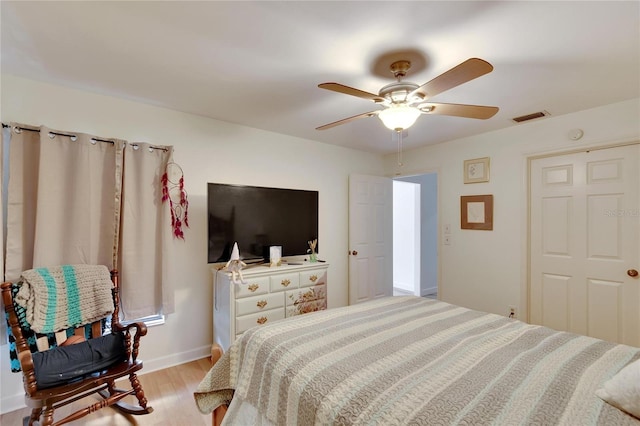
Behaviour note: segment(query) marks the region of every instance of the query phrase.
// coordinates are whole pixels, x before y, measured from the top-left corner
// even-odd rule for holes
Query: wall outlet
[[[517,314],[516,307],[512,305],[509,305],[508,308],[508,317],[513,319],[517,319]]]

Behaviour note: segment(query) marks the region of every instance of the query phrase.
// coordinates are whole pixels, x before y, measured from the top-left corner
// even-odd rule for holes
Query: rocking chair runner
[[[141,337],[148,333],[145,323],[133,323],[123,326],[119,320],[119,294],[118,271],[111,271],[111,279],[114,285],[112,292],[114,310],[111,316],[111,334],[119,334],[124,338],[115,340],[120,342],[120,347],[123,353],[116,355],[117,359],[114,363],[106,367],[97,366],[98,370],[55,385],[48,384],[44,386],[38,384],[34,358],[25,335],[28,331],[23,332],[14,304],[13,283],[7,282],[1,284],[2,297],[9,325],[15,339],[16,350],[23,376],[26,405],[32,409],[30,417],[24,421],[30,425],[40,420],[42,425],[60,425],[80,418],[101,408],[112,406],[127,414],[148,414],[154,410],[148,405],[141,385],[136,374],[143,366],[142,360],[137,359]],[[55,409],[96,393],[100,395],[103,399],[75,412],[56,422],[53,417]],[[93,339],[102,339],[102,321],[98,320],[90,325],[76,328],[73,332],[75,336],[89,335],[90,339],[77,345],[99,341]],[[126,376],[130,379],[131,389],[124,390],[115,388],[115,381]],[[128,404],[121,400],[129,395],[135,395],[139,403],[139,407]],[[79,353],[76,349],[75,355],[64,355],[77,362]],[[72,336],[67,342],[85,339]],[[80,347],[73,344],[64,348],[57,348],[64,350],[73,346]],[[88,334],[84,330],[91,330]]]

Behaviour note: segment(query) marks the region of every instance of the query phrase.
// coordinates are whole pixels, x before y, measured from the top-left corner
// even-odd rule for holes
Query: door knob
[[[638,277],[639,274],[637,270],[635,269],[629,269],[627,272],[627,274],[631,277],[635,278]]]
[[[348,253],[351,255],[357,256],[358,252],[355,250],[351,251]]]

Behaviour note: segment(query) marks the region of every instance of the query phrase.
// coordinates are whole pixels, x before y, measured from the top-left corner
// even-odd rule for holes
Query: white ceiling
[[[433,97],[431,101],[499,106],[500,112],[489,120],[422,115],[403,141],[407,149],[516,125],[511,118],[543,110],[556,116],[640,96],[640,1],[520,2],[497,1],[342,2],[184,2],[113,1],[109,2],[1,2],[1,71],[5,73],[114,96],[289,135],[373,152],[390,153],[397,149],[390,133],[377,118],[365,118],[323,131],[314,130],[318,126],[361,113],[381,108],[366,100],[317,88],[318,83],[334,81],[373,93],[394,80],[387,68],[393,58],[407,56],[415,62],[406,79],[421,85],[472,56],[482,58],[495,66],[493,72]],[[408,55],[394,55],[405,50]]]

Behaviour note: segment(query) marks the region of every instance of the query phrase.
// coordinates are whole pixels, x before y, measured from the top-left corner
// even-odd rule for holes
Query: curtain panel
[[[1,135],[0,156],[0,191],[3,209],[0,209],[0,220],[3,226],[0,226],[0,240],[3,244],[0,244],[0,259],[5,259],[5,209],[4,207],[7,203],[5,184],[8,181],[5,176],[8,169],[8,161],[5,161],[5,154],[7,151],[8,142],[10,138],[10,129],[3,126]],[[6,326],[6,321],[0,321],[0,336],[7,336]],[[5,262],[0,262],[0,276],[4,277],[5,266]],[[5,342],[4,337],[2,341],[3,344]]]
[[[52,130],[44,126],[35,127],[11,123],[5,262],[5,280],[17,280],[23,270],[39,267],[67,264],[100,264],[119,269],[121,276],[121,297],[124,316],[132,319],[156,314],[173,312],[173,308],[162,273],[165,253],[171,240],[162,236],[171,233],[170,220],[161,200],[160,179],[172,154],[172,148],[129,143],[123,140],[103,138],[81,133]]]
[[[167,253],[171,243],[170,213],[167,205],[162,203],[162,186],[161,179],[167,168],[167,164],[172,160],[173,147],[159,147],[144,143],[134,143],[125,148],[122,199],[120,253],[118,268],[121,272],[122,290],[121,302],[125,320],[140,318],[161,313],[173,313],[173,293],[169,290],[162,267],[170,260]],[[139,300],[148,300],[145,304],[138,303]],[[137,283],[128,286],[124,283]]]

